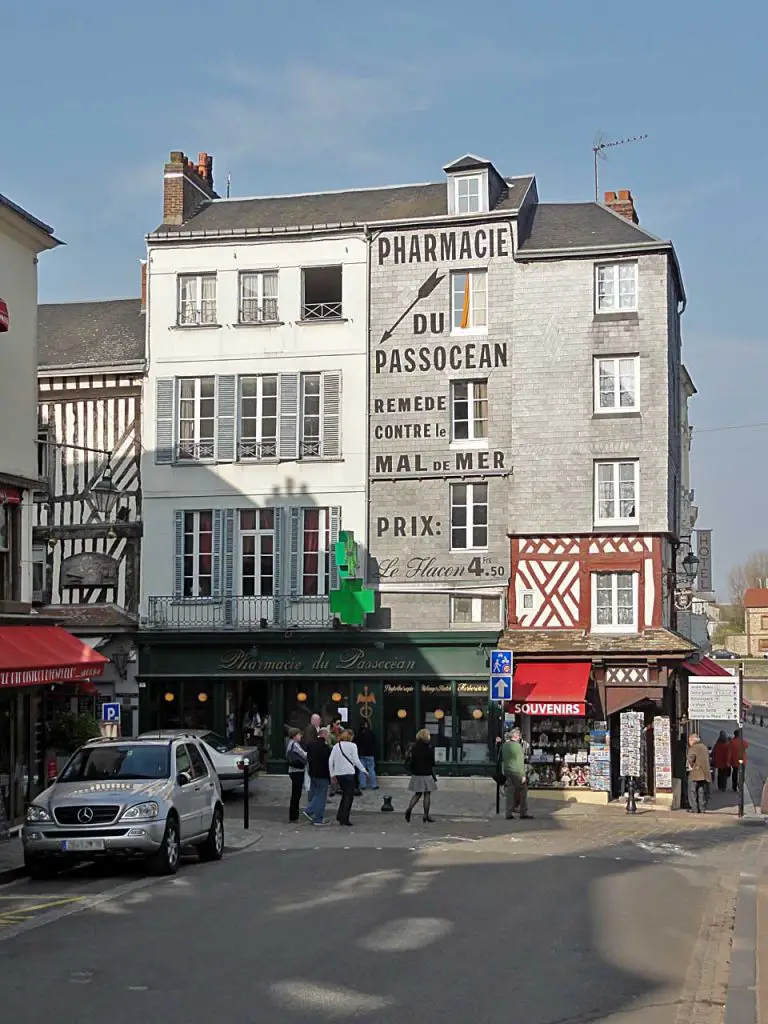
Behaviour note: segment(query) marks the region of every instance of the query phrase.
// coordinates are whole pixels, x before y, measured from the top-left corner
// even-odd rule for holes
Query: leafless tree
[[[752,554],[742,565],[734,567],[729,574],[728,584],[731,603],[739,608],[739,612],[743,612],[743,600],[746,589],[753,587],[768,587],[768,550],[761,550]]]

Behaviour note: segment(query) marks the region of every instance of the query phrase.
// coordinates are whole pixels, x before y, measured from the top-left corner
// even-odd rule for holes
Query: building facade
[[[333,639],[329,597],[337,576],[331,550],[342,528],[364,540],[366,522],[367,242],[363,228],[326,212],[316,221],[313,196],[223,201],[213,192],[212,161],[202,153],[196,165],[175,152],[164,170],[164,224],[148,238],[148,336],[149,370],[144,437],[142,595],[143,625],[139,671],[144,683],[143,723],[149,726],[202,723],[236,729],[253,709],[264,715],[272,705],[270,681],[288,675],[294,645],[312,636]],[[231,649],[249,651],[256,643],[273,669],[228,669]],[[192,635],[210,651],[209,660],[195,656]],[[172,670],[162,661],[171,652]]]
[[[38,425],[39,467],[42,485],[36,494],[33,552],[33,604],[62,623],[109,659],[102,676],[94,680],[102,700],[120,700],[123,704],[123,732],[130,734],[138,704],[138,689],[134,678],[137,664],[135,637],[138,627],[140,562],[142,537],[141,478],[142,397],[145,374],[145,317],[142,298],[119,300],[41,305],[39,312]],[[109,516],[100,515],[93,502],[92,487],[103,480],[108,467],[118,496]]]
[[[39,485],[37,438],[37,292],[39,255],[60,245],[51,228],[0,194],[0,658],[0,838],[7,836],[8,826],[22,820],[28,801],[44,787],[44,694],[99,673],[104,659],[84,646],[49,618],[32,614],[33,570],[32,545],[34,493]]]

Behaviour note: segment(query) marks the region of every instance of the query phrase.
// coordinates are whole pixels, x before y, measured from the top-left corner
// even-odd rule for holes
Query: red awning
[[[511,712],[543,716],[586,716],[586,693],[591,670],[591,662],[517,663],[514,669],[512,700],[508,708]]]
[[[7,303],[0,297],[0,332],[5,332],[9,331],[10,321]]]
[[[683,667],[694,676],[726,676],[733,677],[731,673],[712,659],[703,656],[698,662],[684,662]]]
[[[0,485],[0,504],[20,505],[22,498],[22,492],[19,488],[4,485]]]
[[[29,686],[63,682],[72,682],[101,674],[107,659],[58,626],[0,626],[0,688]]]

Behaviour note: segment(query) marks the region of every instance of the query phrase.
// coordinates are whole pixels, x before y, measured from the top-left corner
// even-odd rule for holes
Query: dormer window
[[[456,212],[460,214],[468,214],[481,212],[481,175],[469,175],[455,178],[455,200]]]

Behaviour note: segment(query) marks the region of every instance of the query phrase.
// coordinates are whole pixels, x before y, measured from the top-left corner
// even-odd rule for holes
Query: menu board
[[[642,767],[641,744],[644,721],[643,712],[623,712],[620,716],[620,776],[640,778],[642,774]]]
[[[655,787],[657,791],[672,791],[671,743],[670,722],[669,718],[658,716],[653,719],[654,739],[654,763]]]
[[[610,734],[607,727],[607,722],[595,722],[590,733],[589,760],[589,774],[590,788],[594,791],[611,792],[610,746]]]

